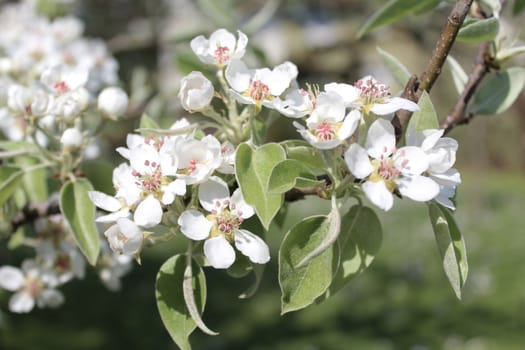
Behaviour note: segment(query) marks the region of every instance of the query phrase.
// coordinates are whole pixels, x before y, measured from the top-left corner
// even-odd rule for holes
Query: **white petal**
[[[162,189],[163,193],[162,199],[162,203],[166,205],[171,204],[174,200],[176,195],[183,196],[186,192],[186,184],[183,180],[179,179],[176,180],[170,183]]]
[[[404,177],[396,180],[399,190],[402,195],[407,197],[413,200],[423,202],[428,201],[434,198],[438,195],[440,191],[440,187],[436,182],[429,178],[424,176],[413,176],[409,177]]]
[[[210,212],[214,209],[224,208],[224,202],[229,199],[229,190],[227,185],[225,181],[218,177],[212,176],[205,182],[200,185],[198,192],[199,200],[203,208]],[[217,202],[219,204],[217,207]]]
[[[16,313],[27,313],[31,311],[34,307],[35,301],[30,294],[24,291],[21,291],[16,293],[10,298],[9,303],[9,311]]]
[[[119,200],[114,197],[108,195],[104,193],[97,191],[88,191],[88,195],[92,202],[98,207],[106,211],[113,212],[120,210],[122,206]]]
[[[393,158],[397,169],[400,170],[403,175],[418,175],[422,173],[427,170],[429,165],[427,156],[421,148],[413,146],[405,146],[396,151]]]
[[[347,107],[351,104],[358,98],[360,93],[358,89],[353,86],[349,84],[337,83],[330,83],[324,85],[324,90],[328,92],[331,91],[338,93],[342,98],[344,102]]]
[[[137,225],[149,228],[157,225],[161,222],[162,218],[163,211],[160,202],[152,195],[147,196],[137,207],[134,214],[134,220]]]
[[[142,246],[143,236],[142,232],[138,226],[134,222],[126,218],[122,218],[117,221],[118,227],[120,231],[126,238],[122,246],[122,253],[128,255],[132,255],[136,253],[140,248]]]
[[[371,181],[366,181],[362,186],[363,190],[372,203],[376,205],[383,210],[388,211],[392,207],[393,203],[393,196],[391,192],[387,188],[384,181],[379,181],[375,182]]]
[[[202,240],[208,238],[211,229],[213,225],[213,223],[206,219],[206,217],[200,212],[196,210],[186,210],[180,215],[178,219],[178,223],[180,227],[182,233],[189,238],[195,240]]]
[[[360,179],[364,179],[373,172],[374,168],[370,162],[369,157],[367,153],[361,146],[354,142],[345,153],[344,156],[345,161],[351,172],[356,178]]]
[[[235,245],[238,250],[244,255],[248,257],[251,261],[255,263],[262,264],[266,263],[270,260],[269,247],[261,238],[246,230],[237,230],[235,233]]]
[[[389,121],[382,119],[378,119],[374,122],[373,122],[368,131],[365,147],[369,155],[375,159],[379,159],[383,156],[385,157],[391,155],[395,147],[396,142],[394,129],[392,125]]]
[[[24,275],[20,269],[15,267],[9,266],[4,266],[0,268],[0,287],[9,291],[16,291],[23,287],[24,283],[25,283],[25,279]]]
[[[238,30],[237,33],[238,33],[238,37],[237,44],[235,48],[235,53],[232,58],[240,58],[244,55],[246,46],[247,46],[248,41],[248,37],[242,31]]]
[[[135,148],[130,150],[130,164],[133,169],[137,171],[141,174],[149,174],[153,172],[156,168],[152,166],[153,163],[160,164],[158,151],[153,146],[145,144],[142,144]]]
[[[241,60],[235,59],[236,60],[231,60],[225,72],[226,79],[232,88],[237,91],[243,93],[248,89],[252,75],[246,66]]]
[[[322,120],[329,120],[335,122],[342,121],[345,116],[345,108],[343,100],[337,93],[333,92],[320,93],[316,101],[316,107],[312,113],[313,120],[318,122]]]
[[[248,218],[254,215],[254,208],[245,202],[245,201],[242,195],[240,188],[237,188],[234,192],[231,197],[230,204],[230,208],[240,214],[239,216],[243,218],[244,219]]]
[[[118,211],[110,214],[97,217],[95,221],[99,223],[111,223],[116,221],[120,218],[125,218],[129,217],[130,213],[129,208],[125,208],[123,209]]]
[[[345,118],[341,127],[338,131],[337,134],[338,139],[343,140],[347,139],[348,138],[354,133],[358,126],[361,119],[361,112],[357,110],[352,110]]]
[[[385,103],[377,103],[373,105],[370,111],[377,115],[387,115],[395,112],[401,109],[411,111],[415,111],[419,109],[419,106],[415,103],[407,99],[402,98],[398,97],[393,97]]]
[[[424,139],[420,144],[421,148],[425,151],[427,151],[433,148],[444,133],[444,129],[428,129],[423,131]],[[412,145],[416,146],[420,145],[414,144]]]
[[[439,184],[445,186],[454,186],[454,187],[460,184],[461,182],[461,178],[460,174],[458,170],[454,168],[451,168],[445,172],[436,174],[434,173],[430,174],[430,177],[434,180]]]
[[[205,241],[204,246],[204,253],[211,265],[215,268],[220,269],[224,269],[228,268],[232,265],[235,260],[235,252],[233,248],[224,236],[220,235],[209,239]]]
[[[47,289],[43,291],[40,294],[37,299],[37,303],[38,307],[42,308],[47,307],[55,308],[63,304],[64,300],[65,299],[63,295],[60,291],[53,289]]]

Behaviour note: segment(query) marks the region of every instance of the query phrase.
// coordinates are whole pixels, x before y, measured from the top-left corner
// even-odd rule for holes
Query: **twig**
[[[440,74],[444,63],[473,2],[473,0],[458,0],[449,15],[434,49],[425,69],[418,79],[410,79],[405,88],[402,97],[409,99],[417,103],[424,90],[429,92]],[[396,128],[396,137],[399,139],[408,124],[412,113],[403,110],[396,113],[394,117],[393,123]]]
[[[39,203],[31,203],[25,206],[20,212],[15,215],[11,221],[12,228],[12,232],[16,232],[19,227],[25,224],[33,221],[39,218],[61,213],[60,212],[58,198],[52,196],[48,201]]]

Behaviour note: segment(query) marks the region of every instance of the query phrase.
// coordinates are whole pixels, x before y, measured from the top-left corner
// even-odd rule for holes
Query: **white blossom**
[[[83,142],[83,137],[82,132],[78,129],[74,127],[75,128],[69,128],[65,130],[64,131],[60,139],[62,146],[66,149],[74,150],[80,148]]]
[[[223,160],[221,153],[222,146],[217,139],[212,135],[208,135],[200,140],[194,139],[178,139],[175,145],[175,155],[179,161],[178,166],[179,169],[177,174],[178,178],[184,181],[189,185],[205,182],[213,173],[217,169],[222,166]]]
[[[206,215],[197,210],[187,210],[182,213],[178,220],[182,233],[192,240],[204,240],[204,253],[209,262],[214,268],[223,269],[230,267],[235,261],[235,251],[232,244],[244,255],[248,257],[253,263],[262,264],[268,262],[270,258],[268,246],[261,238],[247,230],[239,228],[243,221],[254,214],[254,209],[245,202],[239,189],[235,190],[231,197],[226,183],[218,177],[212,177],[207,181],[199,186],[199,199],[201,206],[210,214]]]
[[[107,87],[99,94],[97,104],[99,110],[106,116],[111,119],[115,120],[126,112],[129,103],[127,94],[119,87]]]
[[[118,254],[122,254],[131,256],[137,254],[142,247],[143,239],[143,234],[141,229],[132,221],[126,218],[119,218],[114,225],[110,226],[104,233],[104,234],[108,241],[110,247],[112,251]]]
[[[193,39],[190,43],[191,48],[201,61],[207,64],[211,64],[220,67],[227,66],[232,59],[238,59],[243,57],[248,40],[246,35],[240,31],[238,31],[238,39],[236,39],[234,35],[225,29],[221,28],[213,32],[208,40],[202,35],[201,35]]]
[[[214,88],[212,84],[201,72],[194,71],[181,79],[181,87],[178,96],[184,109],[191,112],[203,110],[208,107],[214,95]]]

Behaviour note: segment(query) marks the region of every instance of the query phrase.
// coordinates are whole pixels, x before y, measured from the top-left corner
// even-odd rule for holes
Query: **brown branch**
[[[441,123],[440,128],[445,129],[445,133],[448,133],[453,128],[458,125],[468,123],[475,115],[471,113],[466,113],[467,106],[474,93],[482,80],[490,70],[494,63],[490,55],[490,43],[484,43],[480,45],[475,61],[475,64],[469,76],[469,78],[463,90],[456,103],[450,111],[445,120]]]
[[[12,232],[16,232],[19,227],[27,223],[34,222],[37,218],[46,217],[55,214],[59,214],[60,212],[58,198],[52,196],[48,201],[39,203],[31,203],[23,207],[21,211],[15,215],[11,221],[12,228]]]
[[[442,71],[442,67],[449,53],[459,31],[466,17],[474,0],[458,0],[449,15],[434,49],[425,69],[418,79],[410,79],[405,88],[402,97],[409,99],[417,103],[424,90],[429,92]],[[396,137],[400,138],[403,132],[406,128],[412,114],[404,110],[396,113],[394,117],[393,123],[396,128]]]

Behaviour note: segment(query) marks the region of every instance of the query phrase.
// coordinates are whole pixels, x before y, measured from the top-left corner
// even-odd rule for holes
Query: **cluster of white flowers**
[[[71,233],[64,221],[62,216],[57,214],[46,218],[40,218],[36,220],[34,225],[36,236],[33,241],[37,254],[35,258],[23,260],[20,268],[12,266],[0,266],[0,288],[10,291],[15,292],[9,301],[9,308],[12,312],[21,313],[30,312],[36,304],[39,308],[50,307],[59,307],[64,301],[64,297],[58,288],[74,279],[83,279],[85,275],[86,262],[83,256],[74,243]],[[114,290],[120,287],[120,278],[130,269],[130,261],[125,261],[108,250],[103,250],[96,268],[99,272],[100,279],[110,289]]]
[[[83,22],[73,17],[61,17],[52,21],[36,14],[33,1],[24,1],[19,3],[3,6],[0,15],[0,22],[4,25],[0,37],[0,128],[7,138],[14,140],[32,140],[32,134],[41,145],[48,145],[50,135],[55,135],[65,148],[71,150],[77,149],[82,145],[84,133],[77,120],[96,98],[100,88],[118,83],[117,70],[119,66],[101,40],[87,39],[83,37]],[[98,95],[98,108],[105,116],[114,119],[125,112],[128,102],[127,96],[120,88],[112,87]]]

